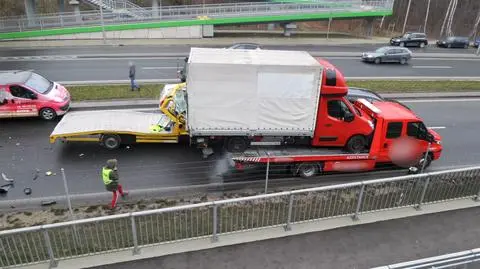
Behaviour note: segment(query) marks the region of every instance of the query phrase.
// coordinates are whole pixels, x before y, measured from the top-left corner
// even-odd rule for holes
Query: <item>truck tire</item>
[[[120,136],[111,134],[106,134],[108,135],[102,135],[101,140],[102,145],[106,148],[110,150],[113,150],[119,148],[121,144],[121,140]]]
[[[246,138],[240,137],[232,137],[227,139],[225,147],[228,152],[237,153],[243,152],[248,148],[249,144],[249,143]]]
[[[346,150],[351,153],[360,153],[364,150],[366,149],[367,143],[367,139],[362,135],[353,135],[348,141],[346,146]]]
[[[297,175],[298,175],[303,178],[310,178],[315,176],[319,173],[320,169],[318,164],[314,163],[302,163],[298,166],[297,171]]]

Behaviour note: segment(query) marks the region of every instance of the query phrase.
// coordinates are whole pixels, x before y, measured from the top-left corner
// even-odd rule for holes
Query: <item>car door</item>
[[[346,122],[345,121],[345,115],[348,113],[353,113],[343,101],[342,99],[338,98],[326,98],[322,101],[327,103],[322,103],[321,108],[323,112],[322,114],[326,115],[322,120],[319,131],[319,141],[322,145],[327,146],[332,146],[340,144],[346,139],[344,134],[346,133],[341,131],[344,130]]]
[[[13,109],[12,113],[12,117],[19,117],[38,116],[38,111],[36,101],[38,97],[35,93],[28,89],[20,85],[12,85],[9,87],[12,97]]]
[[[384,125],[384,130],[383,134],[384,136],[383,143],[381,146],[378,161],[381,162],[389,162],[391,161],[391,157],[392,149],[394,144],[402,135],[404,125],[403,122],[399,121],[397,122],[388,122],[385,127]]]
[[[410,44],[409,42],[410,46],[419,46],[419,35],[415,34],[414,33],[411,37]]]
[[[12,101],[12,97],[6,87],[0,87],[0,118],[8,118],[12,117],[12,115],[14,108],[14,104],[10,101]]]
[[[397,50],[395,49],[389,49],[387,52],[386,59],[387,57],[387,62],[394,62],[398,61],[398,57]]]

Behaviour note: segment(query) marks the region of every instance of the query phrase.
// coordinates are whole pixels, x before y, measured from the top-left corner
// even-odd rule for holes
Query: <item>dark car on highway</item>
[[[388,99],[384,98],[378,94],[371,90],[362,88],[353,87],[349,87],[348,89],[347,98],[351,103],[353,103],[359,99],[364,99],[371,103],[373,103],[377,101],[383,101],[394,102],[399,104],[410,110],[407,106],[400,102],[396,100],[392,99]]]
[[[391,38],[390,43],[390,45],[394,46],[409,47],[420,47],[422,48],[428,45],[428,42],[427,37],[425,33],[413,32],[407,32],[400,36]]]
[[[362,55],[362,61],[367,62],[372,62],[376,64],[384,63],[397,62],[401,64],[406,64],[412,57],[412,53],[409,49],[400,47],[394,47],[389,46],[385,47],[382,47],[372,52],[364,52]]]
[[[440,40],[437,41],[436,44],[438,47],[451,48],[468,48],[470,43],[468,37],[452,36],[453,37],[448,37],[444,39]]]

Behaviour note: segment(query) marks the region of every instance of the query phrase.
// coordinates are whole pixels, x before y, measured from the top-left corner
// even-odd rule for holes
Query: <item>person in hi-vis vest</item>
[[[111,159],[107,161],[107,165],[106,166],[102,168],[102,178],[105,185],[106,190],[112,192],[113,194],[112,200],[111,203],[111,209],[115,208],[118,198],[118,196],[117,191],[123,198],[125,197],[127,193],[123,191],[123,188],[121,184],[119,184],[119,177],[117,169],[117,160],[115,159]]]

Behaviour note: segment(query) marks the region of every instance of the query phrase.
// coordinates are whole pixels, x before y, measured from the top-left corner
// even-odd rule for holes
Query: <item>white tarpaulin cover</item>
[[[188,105],[188,126],[191,135],[219,135],[224,134],[237,135],[254,134],[271,135],[313,135],[315,125],[318,102],[322,67],[308,52],[294,51],[250,50],[191,48],[188,66],[189,75],[187,79]]]
[[[126,133],[149,134],[154,133],[150,130],[150,126],[156,124],[162,118],[162,114],[158,113],[134,111],[132,110],[105,110],[101,111],[95,111],[73,112],[67,113],[57,125],[50,136],[57,136],[77,134],[92,133],[96,132],[105,133],[109,131],[116,133]]]

